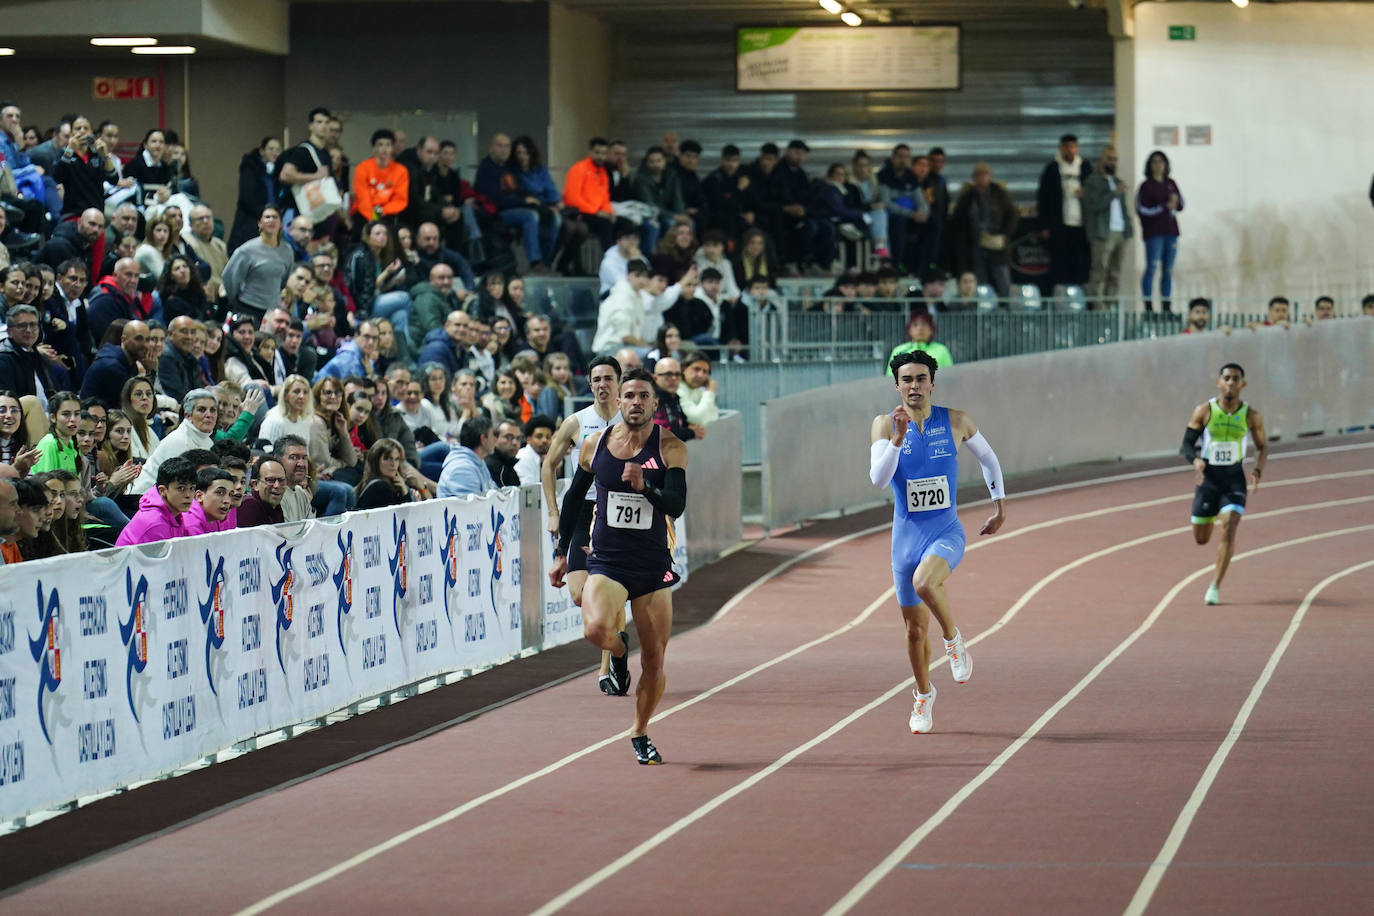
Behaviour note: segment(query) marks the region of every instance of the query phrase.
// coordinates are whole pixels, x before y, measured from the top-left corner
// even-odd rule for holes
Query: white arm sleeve
[[[880,439],[872,444],[870,456],[870,480],[877,487],[884,487],[888,485],[895,474],[901,449],[886,439]]]
[[[992,500],[1004,499],[1006,496],[1000,464],[993,450],[980,431],[963,443],[979,461],[982,468],[984,478]]]

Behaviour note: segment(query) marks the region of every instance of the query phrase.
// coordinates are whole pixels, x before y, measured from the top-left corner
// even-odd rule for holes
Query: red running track
[[[636,767],[625,735],[631,701],[601,696],[587,676],[540,692],[470,721],[63,871],[0,901],[5,913],[97,912],[429,912],[894,913],[936,907],[956,913],[1365,913],[1374,894],[1374,782],[1370,769],[1374,563],[1374,480],[1369,447],[1322,449],[1329,439],[1273,462],[1245,520],[1219,608],[1201,605],[1215,548],[1194,546],[1187,523],[1192,483],[1186,470],[1013,498],[1003,534],[977,539],[949,584],[954,611],[976,662],[973,680],[960,687],[938,665],[934,734],[909,734],[910,676],[891,587],[886,530],[840,542],[757,587],[716,621],[674,639],[668,654],[669,689],[651,733],[668,765]],[[974,533],[988,510],[972,506],[960,514]]]

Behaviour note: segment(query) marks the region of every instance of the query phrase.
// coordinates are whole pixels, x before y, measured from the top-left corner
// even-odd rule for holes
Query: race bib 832
[[[1213,440],[1208,445],[1207,463],[1212,466],[1230,466],[1239,463],[1242,459],[1242,443],[1235,441],[1219,441]]]

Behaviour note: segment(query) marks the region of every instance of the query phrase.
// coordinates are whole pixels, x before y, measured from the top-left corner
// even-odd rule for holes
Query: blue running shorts
[[[937,529],[925,530],[913,524],[902,522],[895,523],[892,548],[892,567],[897,600],[900,606],[913,607],[922,604],[913,584],[914,573],[925,556],[934,555],[945,559],[951,571],[957,567],[965,552],[965,532],[957,518],[953,518],[944,526]]]

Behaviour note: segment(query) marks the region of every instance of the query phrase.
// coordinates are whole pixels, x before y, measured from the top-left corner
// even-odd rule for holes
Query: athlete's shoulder
[[[871,441],[876,441],[881,438],[890,438],[893,431],[893,419],[891,414],[880,414],[872,421],[870,430],[871,434]]]
[[[969,412],[947,406],[949,426],[952,433],[958,433],[961,441],[971,437],[979,431]]]
[[[685,467],[687,459],[687,448],[685,443],[667,428],[659,426],[659,452],[669,467]]]

